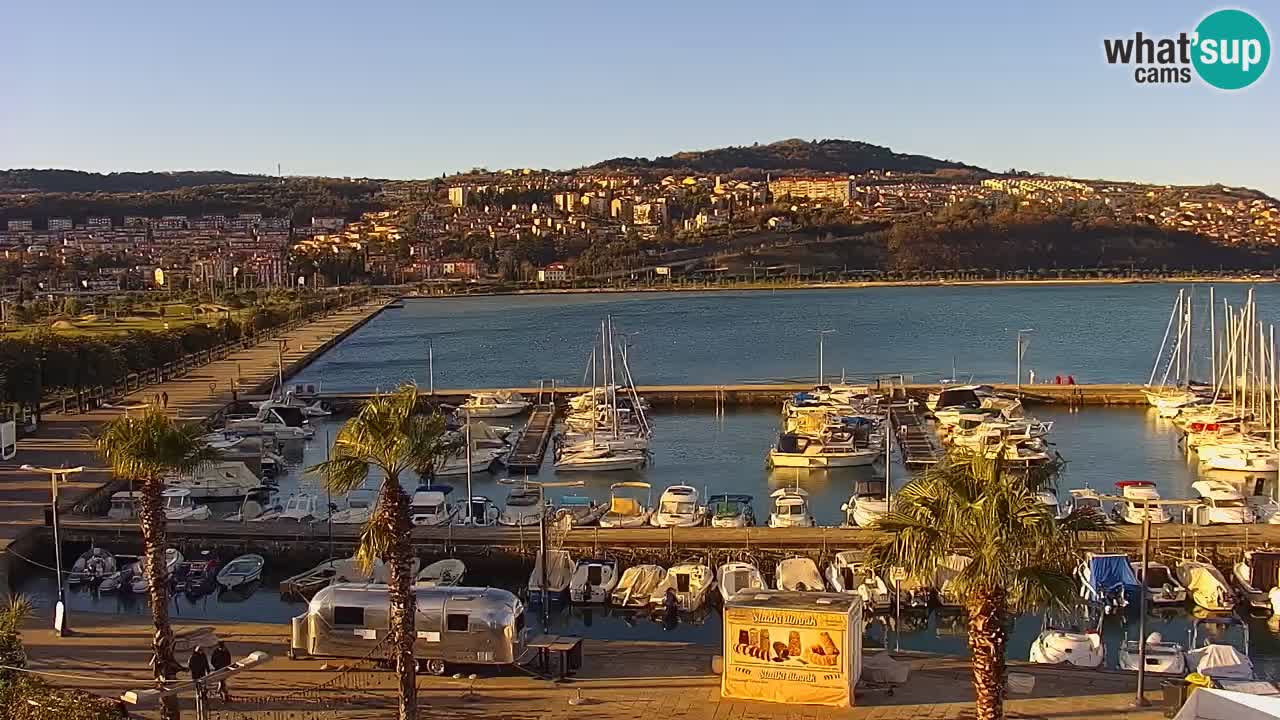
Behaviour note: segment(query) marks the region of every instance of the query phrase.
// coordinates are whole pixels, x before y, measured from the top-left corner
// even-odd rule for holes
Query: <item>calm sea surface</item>
[[[519,386],[545,378],[578,384],[600,319],[610,313],[619,331],[632,332],[631,362],[637,384],[718,383],[812,379],[816,371],[816,328],[836,328],[826,339],[828,373],[864,376],[901,372],[929,381],[950,374],[953,355],[961,375],[999,382],[1013,377],[1013,328],[1037,328],[1023,363],[1041,377],[1071,373],[1078,382],[1146,381],[1177,288],[1144,286],[913,288],[755,293],[587,295],[410,300],[402,311],[386,311],[306,370],[297,380],[321,382],[326,390],[389,388],[410,378],[427,385],[427,340],[434,345],[436,387]],[[707,412],[656,412],[653,465],[638,473],[572,474],[587,486],[570,491],[548,490],[553,501],[566,491],[607,499],[609,483],[638,478],[653,483],[655,496],[670,484],[689,484],[709,492],[753,493],[758,515],[766,514],[769,491],[796,483],[810,491],[818,522],[836,525],[856,480],[879,470],[816,471],[767,471],[763,459],[778,429],[775,409],[729,411],[723,418]],[[1189,497],[1196,470],[1184,460],[1172,427],[1144,408],[1066,410],[1036,409],[1037,417],[1054,422],[1053,443],[1069,464],[1061,486],[1108,488],[1119,479],[1155,480],[1166,497]],[[602,639],[668,639],[719,644],[720,618],[715,611],[666,629],[643,616],[577,608],[553,613],[551,627]],[[173,612],[181,617],[243,619],[284,623],[305,605],[280,599],[275,585],[296,568],[269,568],[261,590],[241,602],[176,598]],[[959,654],[966,653],[963,628],[928,616],[895,631],[887,619],[868,627],[868,642]],[[281,484],[281,493],[318,489],[299,469],[325,458],[325,436],[335,434],[342,420],[318,421],[316,439],[294,450],[303,457]],[[1251,623],[1254,660],[1273,674],[1280,673],[1280,636],[1264,621]],[[71,608],[143,614],[146,605],[132,596],[98,596],[78,590],[71,593]],[[1019,618],[1011,640],[1010,656],[1024,658],[1041,625],[1039,617]],[[47,603],[54,594],[52,574],[32,566],[19,589]],[[1148,628],[1185,643],[1189,622],[1185,613],[1151,620]],[[475,475],[472,490],[502,503],[507,491],[493,474]],[[1113,617],[1104,628],[1113,667],[1116,644],[1137,630]],[[1262,316],[1280,300],[1280,288],[1259,287]],[[526,577],[471,577],[471,581],[518,588]],[[909,477],[896,462],[889,472],[896,487]],[[1243,299],[1245,287],[1221,287],[1234,303]],[[464,479],[457,479],[458,496],[466,492]],[[1197,288],[1197,297],[1207,300],[1207,288]],[[555,477],[548,466],[540,477]]]

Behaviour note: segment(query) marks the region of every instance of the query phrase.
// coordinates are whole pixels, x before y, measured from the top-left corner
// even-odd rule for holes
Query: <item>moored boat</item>
[[[446,558],[427,565],[416,575],[416,584],[429,587],[444,586],[454,586],[461,585],[466,571],[466,567],[463,561],[456,558]]]
[[[595,558],[579,560],[570,581],[569,589],[571,603],[605,603],[619,584],[619,575],[617,561],[610,559]]]
[[[638,565],[626,568],[610,596],[610,603],[615,606],[627,608],[644,607],[648,605],[652,591],[665,579],[666,569],[656,565]]]
[[[777,590],[805,592],[820,592],[826,589],[821,575],[815,562],[807,557],[792,557],[780,561],[775,568],[775,586]]]
[[[668,569],[664,578],[650,593],[650,603],[657,607],[662,607],[668,590],[674,591],[678,609],[687,612],[699,610],[706,602],[716,583],[714,574],[708,566],[694,563],[675,565]]]
[[[763,576],[755,565],[745,562],[729,562],[721,565],[717,570],[717,586],[722,598],[726,601],[736,593],[767,589]]]
[[[217,583],[226,590],[230,590],[247,585],[260,579],[265,565],[265,560],[261,555],[253,554],[245,554],[235,558],[224,566],[217,574]]]

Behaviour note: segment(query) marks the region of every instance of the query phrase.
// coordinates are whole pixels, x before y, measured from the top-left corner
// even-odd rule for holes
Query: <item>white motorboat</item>
[[[1064,514],[1069,516],[1072,512],[1091,513],[1097,521],[1107,524],[1114,524],[1114,519],[1107,513],[1100,495],[1097,491],[1091,488],[1086,487],[1069,490],[1067,500],[1063,508]]]
[[[323,508],[323,502],[314,494],[304,492],[291,495],[286,501],[283,510],[276,519],[301,523],[309,523],[327,517],[327,510]]]
[[[1244,552],[1242,559],[1234,565],[1231,579],[1234,585],[1240,592],[1251,608],[1268,612],[1272,611],[1271,593],[1280,583],[1280,550],[1254,550]]]
[[[770,515],[769,522],[769,527],[813,527],[815,523],[814,519],[808,508],[808,492],[798,487],[781,488],[772,492],[771,496],[774,506]]]
[[[561,497],[555,512],[556,522],[561,523],[566,523],[571,527],[584,527],[596,524],[608,509],[608,505],[597,502],[589,497],[578,495],[566,495]]]
[[[464,562],[455,558],[446,558],[427,565],[416,575],[416,585],[429,587],[448,586],[457,586],[461,584],[465,575],[466,567]]]
[[[1197,450],[1200,467],[1208,470],[1229,471],[1259,474],[1275,474],[1280,471],[1280,453],[1271,448],[1245,444],[1230,444],[1213,446],[1201,445]]]
[[[1249,631],[1248,624],[1235,617],[1210,617],[1195,620],[1192,633],[1192,648],[1187,654],[1187,669],[1218,680],[1254,680],[1254,667],[1249,655]],[[1242,631],[1243,641],[1239,647],[1227,642],[1216,642],[1225,640],[1233,627]],[[1204,639],[1199,638],[1203,631]]]
[[[79,556],[72,566],[67,578],[68,583],[72,585],[98,583],[108,576],[118,572],[116,557],[102,548],[92,547]]]
[[[120,522],[130,521],[137,518],[137,509],[141,502],[142,491],[121,491],[113,493],[110,499],[110,504],[107,514],[109,520]]]
[[[346,507],[333,513],[329,516],[328,521],[334,524],[357,524],[362,525],[368,522],[373,513],[376,499],[372,491],[362,490],[352,492],[348,497]]]
[[[1188,594],[1196,605],[1211,611],[1230,612],[1235,608],[1236,599],[1223,576],[1212,564],[1190,560],[1183,560],[1177,565],[1176,574],[1179,581],[1186,589]]]
[[[1161,634],[1156,631],[1147,636],[1145,643],[1145,671],[1183,676],[1186,672],[1186,664],[1185,649],[1181,644],[1173,642],[1164,642]],[[1125,640],[1118,649],[1118,664],[1120,669],[1135,671],[1139,668],[1139,640]]]
[[[755,565],[745,562],[728,562],[720,566],[717,570],[717,586],[723,600],[728,601],[735,593],[767,589],[763,576]]]
[[[662,493],[657,507],[651,518],[651,524],[659,528],[678,527],[693,527],[700,526],[706,518],[706,508],[699,504],[699,494],[695,487],[687,485],[675,485],[669,487]]]
[[[1253,521],[1252,512],[1240,490],[1225,482],[1218,480],[1200,480],[1191,484],[1204,505],[1193,509],[1196,524],[1202,525],[1217,524],[1245,524]]]
[[[847,502],[841,505],[841,511],[845,513],[845,527],[854,527],[871,528],[890,512],[890,501],[882,496],[862,494],[856,494]]]
[[[619,576],[617,562],[611,559],[585,559],[578,562],[570,582],[570,600],[574,603],[605,603],[619,584]]]
[[[531,403],[524,399],[519,393],[502,391],[503,392],[483,392],[472,394],[460,407],[468,416],[477,418],[494,417],[511,417],[522,413],[529,409]]]
[[[164,482],[167,487],[186,489],[193,500],[232,500],[241,499],[249,495],[265,493],[266,489],[259,478],[251,472],[243,462],[226,461],[215,463],[197,470],[192,474],[167,478]]]
[[[244,586],[260,579],[265,563],[263,556],[255,554],[245,554],[237,557],[222,568],[217,574],[216,578],[218,585],[228,590]]]
[[[893,597],[884,580],[867,564],[859,560],[859,552],[850,550],[837,553],[827,568],[826,577],[829,586],[834,592],[859,595],[867,608],[873,612],[888,612],[893,606]]]
[[[626,568],[610,596],[610,603],[619,607],[646,607],[649,603],[653,589],[663,582],[666,576],[666,569],[656,565],[639,565]]]
[[[557,454],[554,464],[556,472],[586,471],[592,472],[640,470],[648,463],[646,451],[638,450],[614,449],[605,445],[593,445],[577,451],[563,450]]]
[[[454,523],[460,525],[469,525],[475,527],[491,527],[497,525],[502,509],[487,496],[473,495],[466,504],[457,510]]]
[[[566,592],[576,569],[576,564],[567,550],[546,550],[545,554],[546,560],[545,585],[543,575],[543,553],[535,554],[535,564],[530,576],[527,586],[530,599],[536,601],[540,598],[544,587],[549,595],[558,596]]]
[[[277,501],[268,502],[265,505],[251,498],[246,498],[241,504],[237,511],[228,515],[223,519],[228,522],[247,522],[251,521],[260,522],[277,519],[285,508]]]
[[[314,429],[308,425],[306,417],[300,409],[277,406],[262,407],[251,417],[228,420],[221,432],[252,436],[271,436],[278,440],[293,440],[308,439],[314,435]]]
[[[132,593],[145,593],[149,588],[149,581],[147,575],[145,558],[141,558],[135,565],[134,570],[129,579],[127,586]],[[164,552],[165,580],[172,578],[176,570],[184,559],[181,553],[176,548],[166,548]]]
[[[792,557],[780,561],[775,568],[775,588],[784,591],[820,592],[825,590],[825,585],[815,562],[807,557]]]
[[[412,496],[410,505],[411,521],[414,526],[436,527],[450,524],[456,516],[456,508],[447,502],[447,497],[453,490],[452,486],[446,485],[435,484],[428,486],[419,486]]]
[[[756,519],[752,504],[752,496],[743,494],[718,494],[709,496],[708,503],[708,513],[710,517],[710,526],[715,527],[750,527],[755,525]]]
[[[1114,614],[1140,599],[1138,594],[1142,589],[1138,578],[1128,557],[1122,553],[1086,552],[1077,573],[1081,581],[1080,596],[1091,607],[1101,609],[1104,615]]]
[[[1163,563],[1154,561],[1147,561],[1147,573],[1143,572],[1142,562],[1134,560],[1131,564],[1136,577],[1143,582],[1147,596],[1147,603],[1154,606],[1180,606],[1186,603],[1187,591],[1167,565]]]
[[[1040,505],[1057,520],[1062,520],[1066,518],[1069,511],[1063,508],[1060,504],[1057,495],[1054,491],[1047,489],[1043,489],[1036,492],[1036,497]]]
[[[1101,634],[1095,630],[1081,631],[1074,628],[1059,628],[1049,627],[1041,632],[1030,648],[1029,659],[1032,663],[1045,664],[1068,664],[1073,666],[1093,669],[1101,666],[1105,658],[1105,650]]]
[[[793,433],[783,433],[779,435],[777,443],[770,449],[767,460],[770,467],[816,469],[867,466],[872,464],[883,454],[879,449],[868,447],[856,448],[851,439],[832,431],[819,438]]]
[[[611,495],[609,509],[599,520],[600,528],[628,527],[639,527],[648,525],[652,512],[649,506],[651,498],[651,487],[648,482],[615,482],[611,487]]]
[[[435,477],[446,477],[463,476],[467,474],[468,470],[473,474],[488,473],[506,456],[507,450],[502,448],[475,447],[471,450],[469,463],[465,448],[457,450],[445,457],[435,470]]]
[[[211,512],[207,505],[198,505],[193,501],[189,490],[178,488],[166,488],[162,493],[166,519],[171,521],[206,520],[210,518]]]
[[[934,572],[932,584],[937,594],[938,604],[945,609],[951,609],[963,607],[964,599],[958,592],[955,586],[957,579],[964,571],[972,561],[971,557],[955,554],[951,554],[944,558]]]
[[[1125,499],[1116,503],[1113,507],[1113,512],[1119,520],[1131,524],[1141,524],[1147,519],[1154,524],[1163,524],[1172,521],[1165,506],[1156,504],[1144,505],[1144,501],[1159,501],[1161,497],[1153,482],[1145,481],[1120,481],[1115,484]]]
[[[286,391],[282,399],[274,397],[264,401],[252,402],[253,406],[259,409],[268,408],[288,408],[295,409],[308,418],[317,417],[323,417],[331,415],[331,411],[324,407],[323,402],[318,399],[308,402],[290,391]]]
[[[537,526],[547,514],[547,507],[540,485],[528,485],[521,487],[513,488],[508,495],[505,506],[497,520],[498,525],[511,527],[522,526]]]
[[[710,567],[700,564],[679,564],[668,569],[664,579],[650,592],[650,603],[657,607],[662,607],[668,590],[674,591],[679,610],[689,612],[699,610],[706,602],[716,583],[714,574]]]

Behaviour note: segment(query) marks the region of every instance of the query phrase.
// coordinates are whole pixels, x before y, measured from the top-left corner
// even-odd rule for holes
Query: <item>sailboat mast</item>
[[[1193,336],[1194,325],[1193,322],[1193,305],[1194,289],[1188,291],[1186,303],[1186,341],[1185,360],[1186,362],[1184,380],[1185,384],[1190,387],[1192,380]]]
[[[1211,376],[1216,379],[1218,364],[1215,319],[1216,315],[1214,297],[1214,290],[1212,286],[1209,289],[1209,298],[1208,311],[1210,327],[1209,326],[1210,346]]]

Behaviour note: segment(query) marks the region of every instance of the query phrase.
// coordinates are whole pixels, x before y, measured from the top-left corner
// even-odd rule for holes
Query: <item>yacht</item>
[[[778,436],[778,440],[768,453],[768,463],[770,467],[821,469],[872,465],[880,456],[880,450],[869,447],[855,447],[852,431],[846,430],[828,429],[819,438],[793,433],[783,433]]]
[[[775,568],[775,586],[777,590],[786,591],[811,592],[821,592],[825,590],[825,585],[815,562],[807,557],[792,557],[780,561]]]
[[[1177,565],[1176,574],[1179,581],[1186,589],[1191,598],[1196,605],[1207,610],[1217,612],[1233,612],[1236,602],[1235,595],[1220,572],[1212,564],[1190,560],[1183,560]]]
[[[475,474],[491,472],[498,463],[505,457],[508,450],[503,448],[483,447],[473,447],[468,460],[465,447],[455,450],[444,458],[435,470],[435,477],[449,477],[464,476],[469,472]]]
[[[944,609],[954,609],[963,607],[965,599],[957,593],[954,586],[956,579],[967,567],[972,561],[971,557],[955,554],[944,557],[934,572],[932,584],[937,594],[937,600],[940,607]]]
[[[481,418],[488,417],[511,417],[522,413],[529,409],[531,403],[524,399],[519,393],[511,392],[482,392],[471,395],[460,407],[471,417]]]
[[[1161,634],[1156,631],[1148,635],[1145,641],[1145,668],[1147,672],[1155,672],[1183,676],[1186,672],[1185,650],[1181,644],[1173,642],[1165,642]],[[1140,649],[1138,640],[1125,640],[1118,649],[1118,664],[1120,669],[1134,671],[1138,670],[1139,666]]]
[[[266,490],[261,481],[243,462],[228,461],[215,463],[197,470],[189,475],[170,477],[163,482],[168,487],[186,489],[193,500],[239,500],[251,495],[264,494]]]
[[[717,571],[717,586],[723,600],[727,601],[735,594],[741,592],[767,589],[762,575],[755,565],[745,562],[728,562],[720,566]]]
[[[1204,505],[1192,509],[1196,524],[1200,525],[1219,524],[1245,524],[1253,521],[1252,512],[1241,492],[1234,486],[1219,480],[1200,480],[1191,484]]]
[[[1233,584],[1241,593],[1251,608],[1261,610],[1269,613],[1271,609],[1270,593],[1280,584],[1280,550],[1253,550],[1245,552],[1242,559],[1233,566],[1232,579]]]
[[[888,612],[893,606],[893,596],[882,578],[867,564],[859,560],[859,552],[850,550],[837,553],[827,568],[826,576],[829,587],[835,592],[860,595],[866,608],[873,612]]]
[[[224,431],[244,435],[273,437],[279,440],[295,440],[308,439],[314,435],[314,429],[309,426],[305,415],[298,408],[276,407],[264,407],[258,409],[255,415],[246,418],[230,419],[225,424]]]
[[[436,484],[419,486],[413,494],[410,505],[411,521],[415,526],[437,527],[450,524],[456,516],[456,508],[447,502],[447,497],[453,490],[452,486]]]
[[[193,501],[189,490],[180,488],[167,488],[162,493],[166,519],[172,521],[199,520],[208,520],[212,513],[207,505],[198,505]]]
[[[258,409],[269,408],[287,408],[294,409],[300,412],[306,417],[310,418],[319,417],[325,417],[331,415],[331,411],[325,408],[321,400],[316,399],[309,403],[298,396],[290,390],[285,392],[283,398],[273,397],[264,401],[252,402],[253,406]]]
[[[774,504],[769,520],[769,527],[813,527],[815,523],[814,519],[808,508],[808,492],[798,487],[776,489],[770,494]]]
[[[1095,490],[1086,487],[1069,490],[1067,499],[1063,510],[1066,515],[1076,512],[1088,512],[1093,514],[1096,520],[1106,524],[1114,524],[1114,519],[1106,512],[1100,494]]]
[[[514,488],[509,492],[505,506],[497,520],[498,525],[513,527],[520,526],[526,527],[539,525],[547,513],[547,507],[540,485],[527,485]]]
[[[283,510],[276,519],[281,520],[295,521],[300,523],[309,522],[325,519],[328,513],[324,510],[322,501],[315,495],[303,492],[292,495],[286,500]]]
[[[1120,481],[1115,484],[1125,499],[1114,504],[1112,512],[1121,521],[1132,524],[1143,524],[1145,519],[1154,524],[1170,523],[1171,519],[1167,509],[1162,505],[1144,505],[1143,501],[1160,500],[1161,497],[1153,482],[1145,481]]]
[[[557,452],[554,462],[556,472],[585,471],[633,471],[641,469],[647,464],[646,451],[640,450],[614,449],[605,445],[590,445],[577,450],[563,449]]]
[[[589,497],[578,495],[565,495],[560,499],[555,514],[557,522],[564,522],[573,527],[583,527],[596,525],[609,507],[605,504],[597,502]]]
[[[700,564],[678,564],[668,569],[664,579],[650,592],[650,603],[659,608],[663,607],[667,590],[674,590],[679,610],[687,612],[697,611],[703,607],[716,584],[715,577],[710,567]]]
[[[593,604],[606,602],[619,584],[619,575],[617,561],[610,559],[585,559],[578,562],[570,582],[570,601],[574,603],[588,603]]]
[[[708,504],[711,527],[747,527],[754,526],[756,522],[755,514],[751,504],[753,496],[742,494],[717,494],[709,497]]]
[[[627,608],[643,607],[648,606],[653,589],[663,582],[666,576],[666,570],[659,565],[639,565],[626,568],[610,596],[610,603],[615,606]]]
[[[660,497],[657,508],[651,517],[651,524],[656,527],[664,528],[675,527],[693,527],[700,526],[706,518],[706,508],[699,504],[699,493],[694,487],[686,485],[675,485],[667,488]]]
[[[375,504],[375,495],[369,490],[358,490],[351,493],[347,499],[347,507],[332,513],[327,520],[334,524],[357,524],[362,525],[368,522],[373,513]]]
[[[883,489],[884,482],[879,482],[880,491],[858,492],[847,502],[841,505],[841,511],[845,513],[844,527],[852,527],[871,528],[890,512],[890,501],[885,495]]]
[[[1252,443],[1227,443],[1214,445],[1202,444],[1197,449],[1200,467],[1207,470],[1228,471],[1259,474],[1275,474],[1280,471],[1280,453],[1268,446]]]
[[[612,484],[609,510],[598,520],[601,528],[611,528],[639,527],[648,525],[653,511],[649,506],[651,499],[651,487],[649,483],[639,482],[621,482]],[[643,490],[644,499],[640,498]]]
[[[1057,520],[1064,520],[1070,512],[1060,504],[1057,495],[1053,490],[1047,489],[1043,489],[1036,492],[1036,497],[1040,505],[1051,515]]]
[[[1147,603],[1155,607],[1170,606],[1181,606],[1185,604],[1187,591],[1167,565],[1156,561],[1148,561],[1146,573],[1144,573],[1141,561],[1135,561],[1131,563],[1136,578],[1143,581],[1147,597]]]

